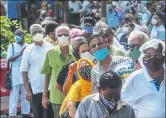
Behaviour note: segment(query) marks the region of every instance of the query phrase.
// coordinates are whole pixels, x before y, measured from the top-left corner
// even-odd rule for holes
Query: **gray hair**
[[[129,36],[128,39],[128,44],[130,44],[132,40],[136,39],[136,37],[141,37],[141,39],[145,42],[149,40],[149,36],[143,32],[139,31],[132,31]]]
[[[32,26],[31,24],[30,31],[31,35],[33,36],[37,34],[38,32],[42,32],[42,28],[40,24],[33,24]]]
[[[56,37],[58,33],[58,32],[62,30],[64,30],[68,32],[69,35],[70,31],[70,30],[68,26],[62,25],[58,27],[57,28],[55,31]]]

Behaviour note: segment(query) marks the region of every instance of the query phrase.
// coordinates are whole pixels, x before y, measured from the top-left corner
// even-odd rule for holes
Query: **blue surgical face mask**
[[[93,27],[89,27],[86,25],[84,23],[82,29],[85,30],[89,31],[87,32],[89,33],[93,33]]]
[[[105,59],[109,54],[108,50],[105,46],[105,48],[103,48],[99,50],[97,50],[97,51],[93,53],[94,57],[99,61],[101,61]]]
[[[15,38],[16,43],[19,43],[24,39],[20,36],[16,35]]]

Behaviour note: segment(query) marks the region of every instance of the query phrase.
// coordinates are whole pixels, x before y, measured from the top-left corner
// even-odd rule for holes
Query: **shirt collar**
[[[147,68],[143,67],[143,71],[144,71],[145,78],[148,82],[152,82],[153,80],[149,74]],[[165,71],[165,66],[164,68],[164,73]],[[165,76],[164,79],[165,81]]]
[[[72,55],[73,51],[72,53],[72,47],[73,46],[69,45],[69,54],[67,55]],[[58,54],[61,55],[62,53],[62,52],[59,45],[57,47],[58,50]]]
[[[119,100],[118,103],[116,110],[117,111],[121,110],[122,107],[126,107],[127,105],[127,103],[121,100]],[[100,94],[98,93],[96,93],[92,95],[91,98],[96,101],[99,102],[100,102]]]

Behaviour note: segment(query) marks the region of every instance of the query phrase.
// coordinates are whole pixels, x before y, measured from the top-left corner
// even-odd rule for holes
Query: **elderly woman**
[[[79,80],[76,81],[71,87],[64,101],[60,110],[60,116],[62,117],[65,112],[69,112],[68,113],[71,118],[74,118],[76,112],[76,108],[77,108],[80,101],[85,97],[91,94],[92,92],[91,74],[91,70],[94,66],[93,62],[86,58],[83,58],[79,60],[77,64],[77,71]]]
[[[128,41],[129,47],[129,51],[128,55],[129,53],[128,57],[129,55],[135,62],[135,70],[140,69],[141,67],[139,63],[138,62],[138,58],[139,58],[141,53],[140,53],[139,49],[145,42],[149,40],[148,34],[147,36],[145,33],[144,33],[140,31],[133,31],[129,36]]]

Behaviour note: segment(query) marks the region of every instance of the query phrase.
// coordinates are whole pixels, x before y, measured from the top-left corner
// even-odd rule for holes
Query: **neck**
[[[160,81],[164,80],[164,68],[161,68],[159,71],[153,72],[149,70],[148,71],[149,75],[154,79],[159,81],[162,80]]]
[[[18,43],[19,45],[23,46],[24,44],[23,40],[22,42]]]
[[[63,56],[67,56],[69,53],[69,46],[68,45],[66,46],[61,46],[60,48]]]
[[[112,60],[112,56],[110,55],[108,55],[107,58],[102,61],[100,61],[100,63],[104,69],[105,70],[107,70],[108,69],[110,65]]]

